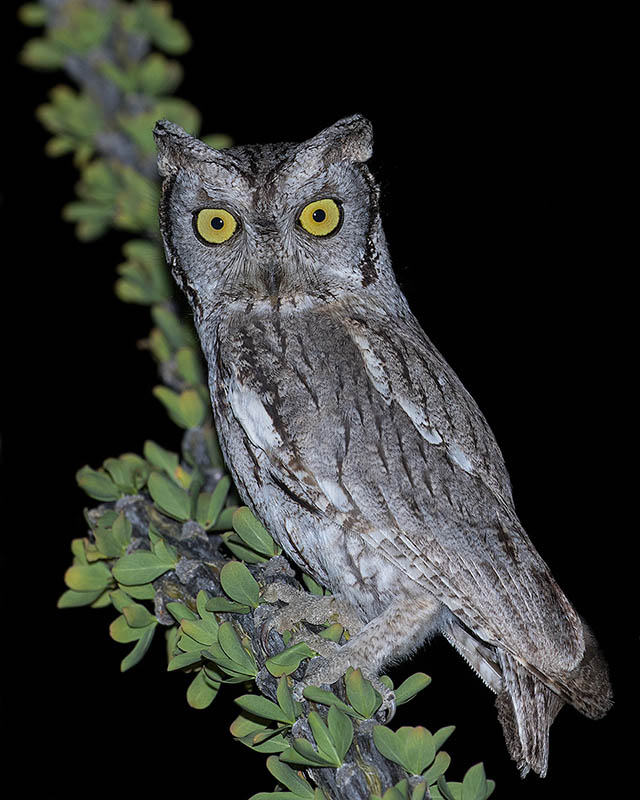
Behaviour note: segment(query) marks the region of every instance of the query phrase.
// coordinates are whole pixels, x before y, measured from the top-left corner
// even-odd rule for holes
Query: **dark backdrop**
[[[634,435],[626,406],[628,360],[620,356],[632,262],[623,244],[631,219],[626,196],[626,101],[619,84],[626,57],[596,20],[528,27],[518,22],[495,31],[491,22],[415,20],[406,15],[394,34],[385,8],[373,25],[353,24],[339,37],[329,20],[301,21],[295,33],[281,28],[278,18],[237,8],[231,14],[200,3],[183,3],[175,11],[193,32],[194,48],[182,60],[187,74],[179,93],[202,110],[204,133],[225,132],[238,143],[305,139],[345,115],[360,111],[372,120],[376,144],[371,166],[382,186],[384,223],[399,280],[425,329],[476,399],[496,434],[512,477],[516,504],[526,528],[564,590],[593,628],[610,663],[617,703],[607,719],[594,723],[565,708],[552,728],[549,778],[520,781],[504,747],[491,694],[444,641],[436,641],[391,674],[399,680],[419,668],[434,678],[419,700],[401,708],[391,726],[423,724],[433,730],[453,723],[451,779],[482,759],[500,798],[621,796],[602,786],[624,786],[631,766],[619,756],[625,717],[636,703],[627,678],[638,641],[626,600],[627,568],[637,527],[622,519],[626,490],[622,461]],[[32,116],[51,86],[67,78],[35,73],[16,64],[16,52],[30,34],[9,16],[4,84],[11,93],[4,148],[3,215],[5,243],[3,293],[3,496],[5,529],[6,662],[15,672],[5,684],[11,728],[26,735],[15,739],[33,767],[22,771],[26,786],[45,779],[53,795],[70,787],[85,794],[103,781],[126,798],[144,792],[216,793],[216,781],[228,770],[241,782],[225,796],[242,799],[273,786],[262,757],[233,742],[226,730],[236,714],[230,688],[206,711],[191,711],[184,697],[188,678],[166,672],[160,636],[141,665],[121,676],[118,665],[127,648],[108,639],[109,610],[55,610],[72,538],[84,535],[82,509],[88,500],[74,483],[76,469],[126,451],[140,452],[147,437],[176,450],[181,437],[149,390],[158,381],[150,356],[135,345],[150,329],[147,310],[118,302],[112,290],[124,235],[113,233],[95,243],[79,244],[59,211],[72,198],[76,173],[68,158],[49,160],[42,154],[47,135]]]

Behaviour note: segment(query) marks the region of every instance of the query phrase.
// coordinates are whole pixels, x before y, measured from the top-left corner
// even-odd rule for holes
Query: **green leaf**
[[[125,585],[135,585],[148,583],[174,567],[176,562],[168,563],[162,560],[154,553],[144,550],[138,550],[119,559],[113,567],[112,572],[117,581]]]
[[[198,613],[203,621],[217,631],[219,626],[215,615],[207,609],[207,604],[210,598],[207,592],[201,589],[198,592],[196,596],[196,606]]]
[[[373,730],[374,743],[379,752],[384,756],[395,763],[404,766],[405,754],[402,741],[392,730],[385,726],[376,726]]]
[[[133,239],[123,245],[123,252],[127,260],[117,267],[120,278],[116,283],[116,294],[123,301],[150,305],[165,302],[171,295],[171,285],[163,254],[160,247],[156,243],[138,239]]]
[[[131,602],[130,604],[123,607],[122,612],[129,626],[133,628],[141,628],[151,624],[157,621],[154,615],[149,612],[147,608],[140,604]]]
[[[153,52],[140,63],[137,72],[137,80],[140,91],[146,94],[171,94],[182,80],[182,68],[177,62],[168,60],[161,53]]]
[[[340,766],[342,762],[327,726],[320,716],[317,711],[311,711],[308,716],[308,721],[318,748],[318,753],[335,767]]]
[[[284,751],[280,756],[281,760],[291,763],[298,763],[310,766],[338,766],[332,761],[314,750],[310,742],[306,739],[299,738],[293,740],[292,747]]]
[[[199,651],[190,651],[186,652],[180,653],[171,658],[167,666],[167,671],[173,671],[187,668],[200,663],[202,659]]]
[[[468,770],[463,778],[461,800],[485,800],[488,790],[485,772],[483,764],[480,763],[473,766]]]
[[[221,624],[219,628],[218,639],[219,644],[224,652],[235,664],[237,670],[248,675],[255,676],[258,671],[257,666],[253,657],[243,646],[233,626],[229,621]]]
[[[233,532],[222,534],[222,539],[234,556],[244,562],[257,564],[266,562],[268,558],[257,553],[253,550],[245,546],[237,535]],[[222,530],[227,526],[220,523],[221,518],[225,516],[227,509],[225,509],[220,516],[217,523],[212,526],[211,530]]]
[[[145,628],[139,629],[142,633],[132,651],[122,660],[120,668],[122,672],[126,671],[137,664],[143,657],[147,651],[150,645],[154,635],[157,623],[155,622]]]
[[[356,714],[355,710],[341,700],[333,693],[316,686],[308,686],[303,691],[303,696],[309,701],[330,706],[334,705],[343,712],[352,716]],[[289,650],[291,650],[300,645],[296,645]]]
[[[217,684],[209,679],[203,669],[199,670],[187,689],[187,701],[190,707],[201,710],[209,706],[214,699],[218,692],[220,684]]]
[[[280,753],[288,747],[288,743],[284,737],[280,734],[280,730],[283,730],[287,728],[277,729],[269,729],[262,725],[261,730],[257,730],[238,740],[244,744],[257,752],[266,753]]]
[[[132,603],[131,597],[122,589],[118,588],[109,592],[110,601],[115,608],[122,614],[124,607]]]
[[[187,29],[182,23],[172,18],[170,4],[162,2],[145,2],[136,4],[136,28],[144,35],[150,37],[153,43],[160,49],[173,55],[181,54],[187,51],[191,45],[191,38]]]
[[[145,458],[152,466],[161,471],[165,472],[168,476],[173,478],[174,474],[179,465],[179,457],[177,453],[166,450],[151,440],[145,441],[143,450]]]
[[[437,753],[434,761],[427,771],[423,775],[428,786],[435,783],[440,776],[445,773],[449,766],[452,758],[444,751],[441,751]]]
[[[124,512],[120,512],[111,525],[111,533],[116,545],[121,548],[125,548],[131,543],[132,529],[132,525],[126,517]]]
[[[150,582],[145,584],[127,586],[125,587],[118,583],[118,588],[126,592],[131,598],[139,600],[153,600],[155,597],[155,591],[153,586]]]
[[[199,392],[195,389],[187,389],[180,394],[179,401],[180,414],[189,429],[203,425],[208,410],[203,401]]]
[[[152,389],[152,393],[165,407],[171,420],[180,427],[186,429],[191,426],[183,416],[180,401],[180,394],[165,386],[156,386]]]
[[[408,702],[414,698],[419,692],[431,683],[431,678],[424,673],[419,672],[412,675],[403,682],[394,692],[395,696],[396,705],[400,705]]]
[[[49,10],[39,3],[26,3],[19,7],[18,12],[19,19],[22,24],[29,26],[40,26],[45,24],[49,16]]]
[[[295,722],[295,716],[289,716],[280,706],[264,697],[257,695],[247,694],[233,700],[245,711],[258,717],[288,724]]]
[[[60,45],[45,38],[35,38],[27,41],[20,54],[20,61],[25,65],[37,69],[48,70],[57,69],[63,66],[66,55],[65,50]]]
[[[267,761],[267,767],[270,773],[284,786],[292,792],[296,797],[302,800],[313,800],[314,792],[309,783],[296,772],[278,758],[272,755]],[[281,792],[279,797],[284,797]]]
[[[127,493],[134,494],[144,487],[147,481],[150,471],[149,466],[143,458],[134,453],[125,453],[118,458],[119,465],[123,468],[124,478],[123,488],[126,488]]]
[[[204,654],[203,645],[188,635],[183,633],[182,633],[177,640],[177,646],[182,650],[186,652],[197,652],[199,655]]]
[[[250,607],[236,602],[227,598],[216,596],[214,596],[207,601],[206,607],[208,611],[223,613],[241,613],[245,614],[250,611]]]
[[[59,597],[57,604],[57,608],[61,609],[70,608],[75,608],[90,605],[98,599],[102,595],[104,590],[88,591],[77,591],[68,589]]]
[[[74,565],[88,565],[88,562],[85,549],[86,539],[78,538],[71,541],[71,550],[74,557],[73,562]]]
[[[201,365],[201,361],[194,348],[185,346],[176,351],[175,360],[178,371],[183,380],[194,386],[206,383],[205,381]]]
[[[307,589],[310,593],[315,595],[322,596],[328,592],[310,576],[304,573],[302,575],[302,581],[305,585]]]
[[[400,741],[402,750],[404,754],[403,766],[412,774],[419,775],[432,763],[435,757],[435,749],[431,733],[425,728],[421,726],[413,727],[406,726],[399,729],[396,734]]]
[[[148,484],[149,492],[157,507],[169,516],[180,521],[185,521],[189,519],[190,513],[190,499],[189,494],[163,475],[157,472],[152,472],[149,477]]]
[[[183,619],[192,620],[198,619],[192,610],[182,603],[174,601],[171,601],[166,604],[166,608],[179,624]]]
[[[97,548],[101,554],[108,558],[116,558],[122,556],[127,545],[123,545],[116,541],[111,531],[98,527],[93,532]]]
[[[297,715],[296,710],[296,705],[300,706],[294,702],[286,677],[282,675],[278,682],[276,696],[278,703],[288,720],[295,720]]]
[[[213,530],[218,531],[229,531],[232,526],[232,521],[233,515],[237,509],[237,506],[228,506],[223,509],[215,523],[212,527]],[[236,537],[237,541],[241,543],[243,541],[232,531],[230,532]]]
[[[364,678],[360,669],[355,669],[350,671],[345,680],[346,692],[349,702],[354,709],[365,718],[370,718],[380,706],[382,702],[382,698],[374,689],[370,681]]]
[[[291,674],[299,667],[302,660],[306,658],[310,658],[315,655],[315,651],[311,650],[305,642],[300,642],[267,659],[265,665],[270,673],[276,677]],[[336,697],[332,693],[328,692],[332,697]]]
[[[161,330],[167,339],[173,350],[177,350],[185,346],[193,346],[194,342],[192,333],[187,327],[178,317],[175,312],[168,307],[159,305],[151,307],[151,315],[154,322]]]
[[[220,572],[220,582],[225,593],[235,601],[242,604],[257,608],[260,588],[258,584],[251,574],[247,567],[242,562],[232,561],[224,565]]]
[[[411,794],[411,800],[422,800],[426,797],[428,785],[426,780],[419,784],[415,786]]]
[[[126,464],[115,458],[107,458],[103,463],[104,468],[108,472],[116,486],[122,491],[129,485],[129,476]]]
[[[103,502],[116,501],[121,495],[121,493],[108,474],[103,470],[93,470],[87,464],[76,472],[76,480],[79,486],[92,498]]]
[[[178,555],[177,550],[174,546],[167,544],[165,540],[159,537],[155,540],[153,538],[154,533],[151,526],[149,530],[149,535],[152,542],[152,551],[162,562],[174,565],[178,562]]]
[[[435,733],[433,734],[434,744],[436,750],[440,749],[444,743],[455,730],[455,726],[447,726],[440,729]]]
[[[199,498],[197,518],[199,523],[207,530],[211,528],[218,518],[222,510],[231,485],[231,480],[229,476],[225,474],[218,482],[212,493],[202,493]]]
[[[285,749],[289,745],[280,733],[289,727],[289,725],[284,725],[273,728],[269,728],[261,722],[243,713],[239,715],[230,727],[232,735],[247,746],[259,752],[276,753]]]
[[[262,555],[272,556],[276,554],[276,549],[274,541],[264,527],[255,517],[248,507],[240,507],[234,512],[232,521],[234,529],[246,545]]]
[[[67,569],[64,576],[64,580],[66,584],[70,589],[81,592],[101,592],[109,586],[111,582],[111,574],[108,568],[101,562],[97,562],[88,566],[80,565],[73,566]]]
[[[445,800],[460,800],[461,796],[461,784],[457,782],[453,782],[450,784],[445,780],[444,776],[440,776],[437,781],[437,789]],[[456,793],[454,796],[454,787],[457,787]]]
[[[407,780],[402,780],[395,786],[388,789],[383,795],[382,800],[408,800],[407,789]]]
[[[183,619],[180,624],[182,631],[198,642],[204,647],[208,647],[216,643],[218,638],[218,632],[205,622],[200,620],[195,620]]]
[[[122,614],[112,621],[109,627],[109,634],[116,642],[123,643],[129,643],[140,639],[143,633],[143,629],[137,628],[132,628],[128,623],[124,615]]]
[[[327,719],[327,726],[335,747],[340,762],[343,762],[352,742],[354,733],[353,725],[348,717],[337,708],[333,703],[329,708]]]

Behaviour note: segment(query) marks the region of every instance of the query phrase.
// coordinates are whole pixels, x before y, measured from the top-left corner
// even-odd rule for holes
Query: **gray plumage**
[[[604,715],[612,702],[606,666],[591,635],[531,543],[516,514],[506,467],[496,441],[477,405],[418,324],[396,282],[381,227],[377,187],[364,162],[371,156],[371,125],[358,115],[340,121],[303,144],[270,144],[215,151],[168,121],[158,122],[155,132],[164,183],[160,219],[166,254],[176,280],[188,297],[207,364],[213,411],[223,453],[240,494],[294,562],[332,592],[361,623],[348,642],[313,676],[317,682],[337,680],[349,664],[375,676],[387,662],[408,655],[433,633],[441,632],[497,695],[496,704],[509,750],[524,775],[530,768],[543,775],[547,770],[549,726],[565,701],[592,718]]]

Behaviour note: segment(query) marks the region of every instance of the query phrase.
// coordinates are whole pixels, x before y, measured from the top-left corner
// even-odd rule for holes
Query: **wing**
[[[509,481],[501,454],[486,421],[468,393],[412,317],[390,318],[375,314],[369,307],[365,316],[327,311],[299,315],[283,325],[260,322],[254,333],[245,326],[242,339],[248,346],[224,358],[230,370],[223,383],[232,411],[258,455],[253,469],[269,472],[286,493],[360,537],[403,572],[446,604],[464,625],[489,644],[499,645],[547,675],[573,670],[585,650],[581,623],[521,526],[514,509]]]
[[[515,512],[509,478],[501,452],[481,411],[455,374],[423,332],[411,314],[398,320],[354,316],[345,322],[378,400],[378,412],[385,422],[378,430],[380,450],[386,452],[389,469],[382,469],[370,460],[367,472],[368,497],[357,499],[359,507],[367,509],[374,495],[394,521],[394,546],[411,565],[411,574],[437,594],[465,625],[486,641],[500,645],[548,675],[577,667],[584,651],[583,624],[530,541]]]

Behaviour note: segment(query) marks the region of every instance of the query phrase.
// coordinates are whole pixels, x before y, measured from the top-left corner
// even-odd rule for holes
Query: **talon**
[[[263,653],[268,656],[274,648],[269,646],[269,639],[272,631],[281,632],[278,628],[277,619],[277,612],[271,610],[265,612],[263,621],[259,625],[258,632],[259,640]]]
[[[383,699],[383,703],[381,709],[386,710],[385,724],[389,724],[395,715],[397,706],[395,700],[395,694],[391,691],[391,697],[387,700]]]
[[[395,697],[395,692],[390,689],[377,678],[370,678],[372,684],[374,688],[382,697],[382,703],[376,713],[384,713],[385,715],[384,723],[386,724],[390,722],[395,715],[397,707]]]

